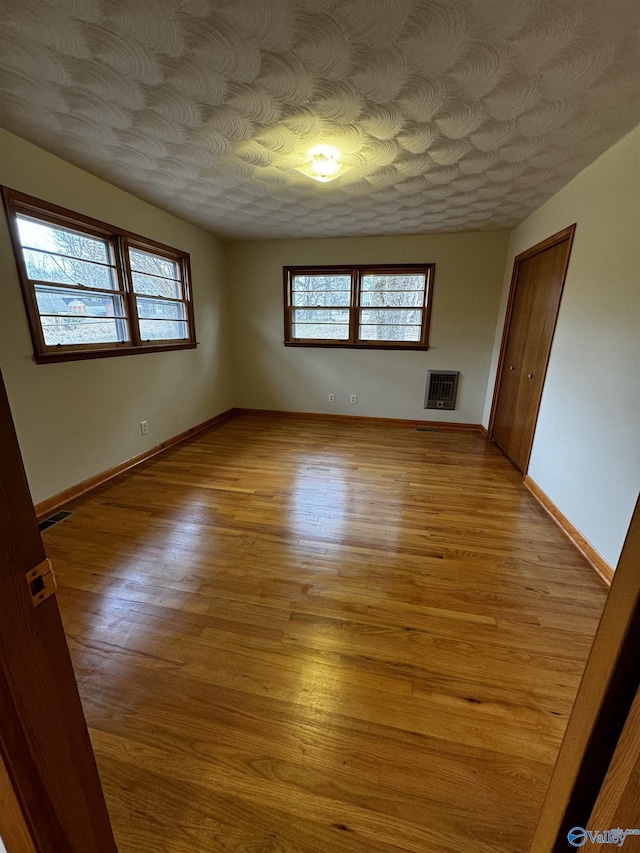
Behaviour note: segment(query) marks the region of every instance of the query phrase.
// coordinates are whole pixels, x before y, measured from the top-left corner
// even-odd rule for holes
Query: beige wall
[[[228,245],[228,274],[232,307],[232,332],[235,397],[237,406],[284,410],[340,413],[354,415],[480,423],[484,403],[508,238],[507,232],[394,237],[235,242]],[[283,293],[282,270],[283,265],[389,263],[435,262],[436,268],[430,343],[428,352],[386,351],[283,347]],[[461,370],[457,410],[451,413],[423,409],[427,369]],[[349,394],[358,394],[357,405],[348,404]],[[327,402],[330,391],[336,394],[335,405]]]
[[[0,129],[0,183],[190,252],[192,271],[197,334],[200,344],[196,350],[147,354],[54,364],[36,365],[32,359],[32,347],[4,216],[0,216],[0,362],[35,503],[140,453],[232,406],[232,397],[224,280],[223,246],[216,238],[114,187]],[[146,419],[149,424],[149,435],[141,436],[139,422]]]
[[[528,473],[612,567],[616,566],[640,486],[640,126],[605,153],[511,233],[490,383],[485,410],[485,425],[488,417],[513,260],[518,253],[575,222],[577,227],[551,354]]]

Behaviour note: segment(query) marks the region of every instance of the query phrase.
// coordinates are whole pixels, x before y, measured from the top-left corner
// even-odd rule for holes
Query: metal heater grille
[[[427,374],[427,380],[424,409],[440,409],[453,410],[456,406],[456,400],[459,376],[459,371],[430,370]]]

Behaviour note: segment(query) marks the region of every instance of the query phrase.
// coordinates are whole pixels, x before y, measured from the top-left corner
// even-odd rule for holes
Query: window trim
[[[2,194],[10,237],[33,347],[33,359],[39,364],[197,348],[189,254],[154,240],[7,187],[2,185]],[[18,215],[24,215],[108,241],[113,248],[115,272],[119,290],[104,290],[105,294],[121,295],[128,324],[130,340],[125,343],[115,342],[89,343],[53,347],[45,345],[33,280],[28,275],[17,223]],[[178,263],[183,291],[183,299],[179,301],[184,303],[189,337],[183,340],[161,340],[155,343],[141,339],[136,300],[129,257],[129,247],[159,255]]]
[[[386,264],[283,266],[284,312],[284,346],[292,347],[343,348],[383,350],[428,350],[435,267],[434,263],[425,264]],[[420,340],[415,342],[371,341],[358,341],[359,311],[364,307],[360,305],[361,279],[363,274],[388,274],[393,272],[403,273],[414,272],[423,272],[425,276],[425,291],[422,305],[423,317]],[[349,308],[349,340],[295,339],[292,335],[292,316],[294,307],[292,297],[292,283],[295,274],[326,274],[351,275],[351,296]]]

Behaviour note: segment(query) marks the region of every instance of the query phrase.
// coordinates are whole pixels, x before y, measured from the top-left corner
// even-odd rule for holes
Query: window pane
[[[180,340],[189,339],[187,323],[183,321],[157,320],[151,319],[141,319],[139,324],[141,337],[143,341],[150,340]]]
[[[349,326],[338,324],[324,324],[294,323],[292,333],[294,339],[343,340],[347,340],[349,335]]]
[[[171,260],[159,255],[136,249],[130,249],[129,254],[131,269],[135,272],[145,273],[166,278],[177,280],[181,278],[177,262]]]
[[[128,340],[126,321],[104,318],[76,316],[59,316],[57,317],[43,317],[41,321],[46,345],[51,346],[61,345],[66,346],[84,344],[115,343]]]
[[[338,306],[344,306],[348,307],[350,304],[351,292],[350,291],[295,291],[293,294],[293,304],[297,306],[327,306],[331,307]]]
[[[310,306],[349,306],[351,301],[351,276],[347,274],[299,274],[293,276],[292,287],[292,299],[293,305]]]
[[[399,290],[417,290],[423,292],[425,288],[425,273],[395,274],[371,274],[363,273],[361,281],[361,287],[362,291],[376,290],[378,291]]]
[[[339,323],[348,325],[349,321],[349,314],[348,310],[338,309],[328,309],[324,310],[308,309],[295,309],[293,313],[294,315],[293,319],[294,323]]]
[[[138,298],[137,303],[138,316],[141,318],[152,319],[172,319],[185,320],[185,307],[183,303],[173,302],[169,302],[162,300],[158,300]]]
[[[297,291],[351,291],[351,276],[348,274],[328,274],[295,274],[293,277],[293,283],[292,290]]]
[[[413,306],[422,307],[424,298],[423,291],[409,291],[372,290],[368,291],[362,291],[360,295],[360,303],[362,307],[404,307],[409,308]]]
[[[331,339],[346,340],[349,336],[349,310],[339,309],[316,310],[312,309],[294,309],[293,314],[292,333],[294,338],[305,339]]]
[[[125,312],[121,297],[115,295],[89,294],[63,288],[35,286],[35,290],[38,307],[40,314],[82,317],[123,317]]]
[[[117,280],[113,268],[75,259],[24,248],[23,253],[29,278],[36,280],[57,282],[63,284],[72,284],[103,289],[117,289]]]
[[[398,325],[403,324],[420,325],[422,318],[422,310],[375,309],[370,309],[360,311],[360,324],[385,324]]]
[[[402,342],[414,343],[421,341],[424,297],[426,283],[425,273],[399,273],[384,274],[363,274],[360,298],[360,316],[359,341]]]
[[[134,291],[151,296],[160,296],[168,298],[182,298],[182,288],[180,282],[175,280],[137,273],[132,273]]]
[[[20,241],[22,246],[48,251],[105,264],[113,264],[111,248],[109,242],[44,222],[19,215],[17,219]]]
[[[360,330],[359,339],[365,341],[376,341],[415,342],[420,341],[421,326],[393,325],[386,325],[370,325],[360,326]]]

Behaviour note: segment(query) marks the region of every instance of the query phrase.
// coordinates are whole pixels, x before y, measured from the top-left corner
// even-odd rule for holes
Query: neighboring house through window
[[[37,361],[43,362],[196,347],[188,254],[4,187],[3,192],[10,231]]]

